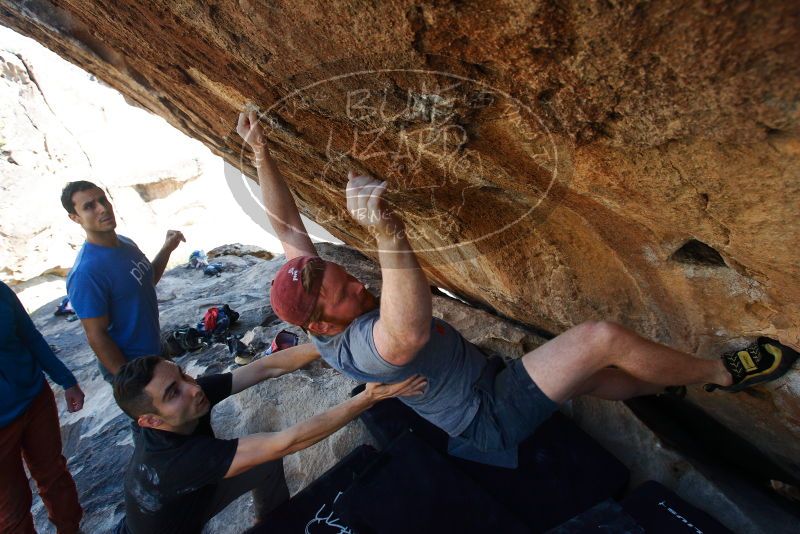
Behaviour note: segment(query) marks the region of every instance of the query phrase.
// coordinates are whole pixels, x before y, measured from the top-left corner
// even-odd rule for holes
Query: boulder
[[[752,3],[534,2],[516,4],[440,2],[429,4],[336,2],[323,11],[307,3],[156,1],[141,5],[93,0],[0,0],[0,21],[38,40],[210,148],[247,177],[256,178],[252,162],[232,130],[239,110],[259,108],[275,155],[303,211],[343,241],[375,257],[370,238],[345,213],[342,191],[349,168],[389,181],[388,199],[402,214],[426,272],[435,283],[516,320],[555,333],[589,319],[614,319],[656,340],[709,359],[763,334],[800,348],[800,272],[798,206],[800,202],[798,120],[800,81],[800,9],[796,3],[773,0]],[[690,398],[800,476],[797,373],[750,396],[707,396],[692,390]],[[244,212],[263,213],[249,203]]]
[[[375,4],[341,1],[320,9],[307,3],[156,1],[141,5],[97,1],[1,0],[0,21],[30,35],[206,145],[249,178],[256,177],[251,161],[232,129],[238,111],[259,108],[275,156],[290,183],[301,210],[345,242],[375,257],[370,238],[345,214],[342,191],[348,168],[389,181],[389,200],[403,214],[415,249],[433,282],[514,319],[555,334],[588,319],[613,319],[659,341],[709,359],[763,334],[800,348],[800,299],[797,207],[800,203],[798,119],[800,5],[776,0],[750,3],[539,2],[471,5],[457,2]],[[738,397],[691,392],[689,397],[799,477],[798,374]]]
[[[211,250],[207,253],[208,257],[212,259],[221,256],[229,255],[238,256],[251,255],[262,259],[269,260],[275,256],[272,253],[259,247],[250,245],[243,245],[239,243],[229,245],[222,245]]]

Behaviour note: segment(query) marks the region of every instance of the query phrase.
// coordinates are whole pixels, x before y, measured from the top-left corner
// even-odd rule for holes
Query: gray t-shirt
[[[429,383],[423,395],[399,398],[421,416],[453,436],[461,434],[474,418],[479,406],[479,400],[473,387],[486,363],[486,357],[446,322],[436,318],[431,320],[431,334],[428,342],[419,352],[413,361],[404,366],[396,366],[385,361],[377,351],[373,337],[373,327],[379,316],[379,308],[357,318],[343,332],[333,336],[310,336],[325,362],[344,374],[358,381],[393,383],[399,382],[415,374],[423,375]]]

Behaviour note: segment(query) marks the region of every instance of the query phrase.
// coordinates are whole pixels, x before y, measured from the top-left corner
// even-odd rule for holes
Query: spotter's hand
[[[418,375],[414,375],[399,383],[391,384],[367,383],[365,391],[366,395],[376,402],[382,400],[393,397],[403,397],[419,395],[423,393],[427,387],[427,381],[425,377]]]
[[[178,246],[182,242],[187,242],[182,232],[174,230],[168,230],[165,238],[165,242],[162,248],[170,253],[174,251]]]

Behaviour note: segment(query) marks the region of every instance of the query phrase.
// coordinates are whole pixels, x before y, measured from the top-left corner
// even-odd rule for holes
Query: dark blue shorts
[[[472,445],[482,451],[503,451],[515,447],[529,436],[558,409],[558,404],[547,397],[533,381],[523,366],[521,359],[517,359],[505,364],[502,359],[494,357],[489,359],[480,377],[473,387],[479,396],[481,402],[475,417],[467,428],[459,437],[465,439]]]

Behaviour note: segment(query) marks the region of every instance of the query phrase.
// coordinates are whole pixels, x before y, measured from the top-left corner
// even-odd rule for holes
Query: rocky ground
[[[107,384],[100,378],[92,352],[87,345],[79,323],[52,316],[52,304],[37,310],[33,319],[65,363],[73,370],[86,394],[86,407],[76,414],[68,414],[59,398],[64,448],[86,512],[83,527],[86,532],[106,532],[123,514],[121,478],[132,449],[129,421],[116,407]],[[786,516],[777,511],[760,512],[741,495],[729,495],[677,452],[666,446],[621,403],[579,402],[565,408],[577,421],[631,468],[634,482],[654,478],[740,532],[787,532]],[[272,312],[268,299],[269,282],[281,264],[282,256],[272,260],[244,253],[254,251],[235,247],[228,250],[240,255],[223,255],[216,258],[226,269],[220,277],[205,277],[202,272],[181,266],[168,271],[157,286],[163,330],[198,321],[208,307],[226,303],[242,314],[234,332],[252,333],[254,346],[268,343],[279,330],[286,327]],[[355,383],[318,361],[309,368],[260,385],[227,400],[213,410],[213,424],[219,436],[229,437],[284,428],[344,400]],[[486,350],[517,358],[542,343],[543,339],[532,332],[450,298],[434,296],[434,313],[455,325],[466,337]],[[317,445],[286,458],[285,469],[291,493],[299,491],[359,444],[372,441],[360,422],[355,422]],[[321,254],[344,265],[378,294],[380,290],[379,273],[375,263],[350,248],[320,245]],[[235,365],[225,346],[218,344],[176,359],[192,375],[230,371]],[[217,533],[237,533],[248,527],[253,519],[250,496],[244,496],[215,518],[206,531]],[[39,498],[34,499],[35,524],[40,532],[53,532]]]

